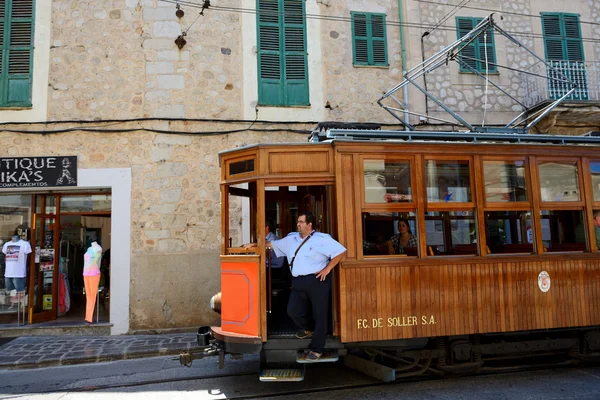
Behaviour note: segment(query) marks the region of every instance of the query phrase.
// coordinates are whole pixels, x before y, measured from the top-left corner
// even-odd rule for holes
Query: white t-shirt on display
[[[5,270],[5,277],[9,277],[22,278],[26,277],[26,266],[27,254],[31,254],[32,250],[29,242],[22,240],[16,241],[18,242],[8,241],[3,245],[2,252],[6,255],[5,262],[6,267]]]

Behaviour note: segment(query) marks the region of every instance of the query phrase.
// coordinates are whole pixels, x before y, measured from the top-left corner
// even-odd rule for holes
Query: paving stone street
[[[55,365],[64,365],[107,361],[174,354],[193,349],[196,345],[196,334],[178,334],[115,336],[61,336],[19,337],[0,346],[0,368],[32,368]]]

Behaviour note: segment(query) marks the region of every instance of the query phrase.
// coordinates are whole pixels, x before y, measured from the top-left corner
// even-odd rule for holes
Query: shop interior
[[[0,239],[1,243],[11,242],[13,235],[17,234],[21,240],[29,241],[32,249],[26,261],[25,293],[21,294],[16,289],[8,290],[5,274],[6,266],[6,255],[0,251],[0,328],[23,324],[32,324],[59,326],[65,324],[85,324],[86,298],[83,275],[85,253],[94,241],[102,247],[102,256],[100,266],[101,275],[92,323],[109,323],[111,218],[110,213],[111,197],[109,193],[0,195]]]

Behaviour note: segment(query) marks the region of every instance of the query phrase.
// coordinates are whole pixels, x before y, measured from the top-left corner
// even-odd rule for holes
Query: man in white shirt
[[[5,272],[6,290],[9,292],[16,289],[18,296],[21,296],[25,289],[25,282],[27,262],[27,255],[32,252],[29,242],[22,240],[18,235],[14,235],[11,241],[5,243],[2,248],[2,252],[6,255],[5,260]]]
[[[269,242],[266,245],[274,250],[277,256],[287,256],[293,278],[292,282],[293,286],[288,305],[288,313],[300,330],[295,337],[302,338],[312,337],[311,348],[305,359],[310,362],[318,361],[323,352],[327,336],[331,286],[331,270],[341,261],[347,249],[329,235],[314,231],[315,219],[313,213],[307,212],[299,215],[297,222],[298,232],[291,233],[283,239]]]

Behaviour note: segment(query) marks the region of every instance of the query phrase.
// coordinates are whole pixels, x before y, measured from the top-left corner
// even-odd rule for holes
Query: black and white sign
[[[77,156],[57,156],[55,157],[26,157],[0,158],[0,188],[38,187],[77,186]]]

